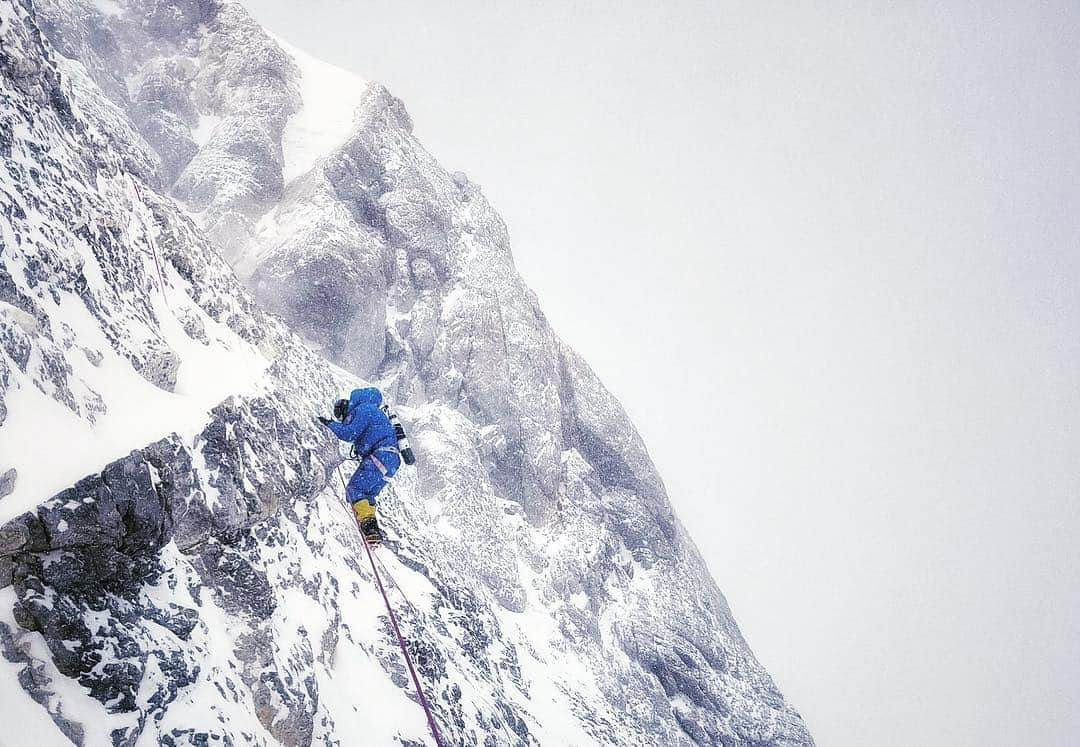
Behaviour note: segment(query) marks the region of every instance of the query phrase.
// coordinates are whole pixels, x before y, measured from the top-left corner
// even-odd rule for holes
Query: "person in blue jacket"
[[[353,444],[356,457],[361,462],[346,487],[346,497],[352,506],[366,541],[377,542],[383,538],[376,518],[376,498],[386,483],[386,479],[392,477],[400,467],[401,461],[396,433],[386,413],[381,409],[382,396],[379,390],[373,387],[353,389],[349,399],[335,402],[335,420],[319,416],[318,421],[327,427],[340,439]]]

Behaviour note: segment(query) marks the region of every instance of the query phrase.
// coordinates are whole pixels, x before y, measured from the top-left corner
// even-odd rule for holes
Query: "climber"
[[[389,479],[396,473],[402,462],[398,439],[388,408],[382,407],[382,396],[378,389],[370,387],[354,389],[349,399],[336,401],[334,407],[334,420],[321,416],[316,420],[327,427],[341,440],[353,443],[355,458],[361,462],[346,487],[346,498],[352,506],[365,541],[375,545],[383,539],[376,515],[376,497]]]

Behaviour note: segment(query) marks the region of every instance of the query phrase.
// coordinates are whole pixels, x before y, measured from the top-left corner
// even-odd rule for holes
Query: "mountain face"
[[[445,742],[466,745],[810,745],[813,740],[745,643],[706,567],[675,515],[638,433],[584,361],[557,338],[514,268],[506,228],[473,182],[440,166],[415,139],[406,108],[384,88],[290,49],[264,32],[240,6],[207,0],[0,0],[0,628],[0,711],[22,730],[17,743],[109,745],[426,745],[431,739],[344,499],[341,482],[354,466],[313,418],[353,387],[369,381],[383,388],[409,430],[419,462],[401,472],[379,503],[389,543],[377,553],[388,591]]]

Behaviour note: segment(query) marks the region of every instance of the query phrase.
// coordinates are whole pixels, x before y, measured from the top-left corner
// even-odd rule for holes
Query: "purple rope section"
[[[435,740],[437,747],[444,747],[433,715],[420,683],[410,655],[406,646],[398,624],[396,616],[393,611],[384,588],[369,544],[365,541],[364,546],[369,558],[376,582],[385,604],[398,642],[405,659],[418,696],[427,718],[429,727]]]
[[[408,651],[395,614],[390,603],[377,568],[375,559],[370,546],[361,535],[361,540],[369,559],[376,583],[384,601],[391,623],[414,685],[417,694],[426,716],[429,726],[437,747],[445,747],[441,737],[432,712],[419,681],[411,656]],[[351,510],[350,511],[359,530],[359,521]],[[344,484],[344,478],[338,470],[339,476]]]
[[[494,715],[491,717],[494,722],[498,723],[504,734],[508,736],[511,743],[519,743],[524,740],[510,730],[504,713],[499,713],[500,709],[496,706],[491,697],[478,688],[474,688],[476,693],[481,696],[491,707]],[[383,559],[375,555],[376,562],[390,582],[397,590],[404,601],[417,617],[421,616],[420,610],[411,601],[400,584],[390,572]]]
[[[411,601],[405,593],[401,586],[390,572],[383,560],[377,557],[376,561],[385,576],[389,578],[390,583],[395,587],[402,598],[406,603],[414,612],[417,616],[421,616],[419,610]]]

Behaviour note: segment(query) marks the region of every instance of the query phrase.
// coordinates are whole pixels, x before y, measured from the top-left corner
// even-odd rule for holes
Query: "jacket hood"
[[[354,389],[351,394],[349,407],[350,411],[354,410],[361,405],[370,405],[376,407],[381,406],[382,400],[382,396],[379,389],[372,387]]]

